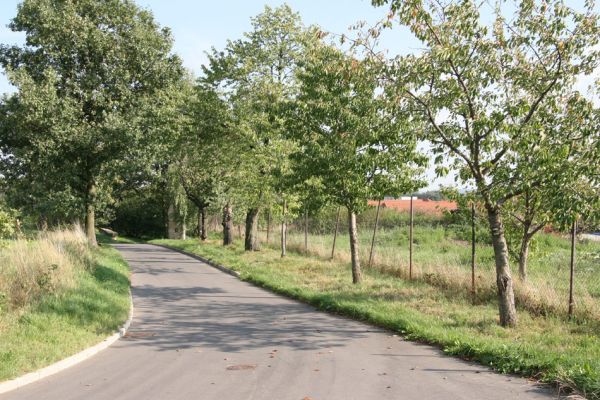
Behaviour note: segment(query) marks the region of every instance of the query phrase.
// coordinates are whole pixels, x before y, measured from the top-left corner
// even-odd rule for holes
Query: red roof
[[[443,200],[439,201],[419,199],[413,199],[413,204],[414,212],[427,213],[433,213],[440,214],[445,210],[450,211],[458,209],[456,202]],[[410,209],[410,200],[383,200],[381,203],[382,207],[391,208],[400,211],[404,211],[408,212]],[[368,203],[371,206],[377,206],[377,201],[373,200],[369,200]]]

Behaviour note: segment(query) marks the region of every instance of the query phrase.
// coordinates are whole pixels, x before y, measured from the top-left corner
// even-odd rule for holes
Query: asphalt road
[[[187,256],[154,245],[115,245],[131,265],[134,318],[128,335],[101,353],[63,372],[4,395],[6,400],[67,400],[71,399],[102,400],[128,399],[151,400],[189,399],[216,400],[254,399],[258,400],[441,399],[551,399],[552,393],[523,379],[495,374],[483,367],[446,356],[434,348],[404,341],[391,333],[360,323],[316,311],[312,308],[262,290]]]

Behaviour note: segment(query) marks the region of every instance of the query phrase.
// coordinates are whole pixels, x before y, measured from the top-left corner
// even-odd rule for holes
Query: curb
[[[240,278],[240,273],[206,258],[188,252],[177,248],[166,245],[150,243],[151,245],[171,250],[185,255],[207,264],[223,272],[238,278]]]
[[[41,369],[4,382],[0,382],[0,394],[6,393],[20,388],[26,385],[30,384],[67,369],[88,359],[107,348],[125,335],[133,319],[133,309],[134,311],[131,289],[130,290],[130,308],[128,318],[121,328],[115,333],[101,342],[78,353]]]

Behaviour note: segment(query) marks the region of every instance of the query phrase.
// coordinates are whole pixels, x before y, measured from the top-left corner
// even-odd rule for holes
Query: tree
[[[198,228],[200,239],[204,241],[207,237],[206,215],[208,207],[224,198],[225,186],[236,173],[238,166],[236,159],[237,155],[232,147],[236,144],[237,140],[230,108],[211,87],[199,83],[195,86],[193,94],[187,99],[188,114],[190,119],[190,125],[177,141],[174,150],[177,160],[175,164],[178,178],[188,198],[198,208]],[[224,244],[231,244],[231,233],[225,223],[224,230],[225,235]]]
[[[536,147],[546,117],[562,106],[565,100],[562,96],[578,75],[592,72],[597,63],[598,52],[591,49],[599,40],[598,16],[593,12],[593,5],[588,4],[584,13],[575,12],[559,1],[540,2],[524,1],[514,5],[514,18],[505,19],[500,7],[496,8],[494,26],[488,27],[482,21],[479,7],[472,1],[446,4],[442,2],[414,0],[373,0],[374,5],[391,4],[390,18],[382,25],[389,26],[396,15],[426,47],[420,54],[399,57],[390,64],[390,77],[398,87],[397,99],[421,117],[426,127],[424,138],[433,143],[439,164],[447,157],[454,159],[461,181],[473,183],[477,194],[486,209],[494,248],[500,321],[501,326],[515,326],[517,321],[512,280],[502,214],[507,201],[525,193],[530,189],[547,185],[551,176],[548,171],[553,149],[545,145]],[[557,130],[548,130],[552,136],[543,143],[565,144]]]
[[[70,188],[79,195],[85,205],[86,231],[90,243],[95,244],[95,208],[98,196],[98,184],[114,161],[132,158],[139,143],[145,139],[141,121],[151,108],[160,107],[155,96],[181,77],[181,68],[178,57],[171,55],[172,39],[168,29],[159,27],[154,21],[150,12],[140,9],[130,0],[101,1],[87,0],[26,0],[19,5],[17,15],[10,25],[12,30],[26,33],[27,45],[20,47],[1,47],[0,60],[7,70],[10,82],[18,88],[19,104],[19,119],[17,149],[11,148],[11,154],[21,154],[24,162],[34,162],[64,177]]]
[[[269,204],[278,196],[274,188],[278,173],[286,168],[290,145],[284,138],[282,129],[284,125],[281,104],[293,97],[297,89],[294,71],[304,51],[305,42],[310,38],[299,17],[288,5],[275,8],[265,7],[264,12],[252,19],[253,30],[246,34],[244,39],[228,42],[224,52],[213,51],[209,56],[209,66],[205,69],[206,81],[221,88],[224,96],[231,105],[239,136],[236,152],[240,162],[239,179],[232,189],[237,195],[237,204],[246,207],[246,223],[245,250],[258,250],[257,231],[260,211],[265,203]]]
[[[346,55],[338,49],[324,44],[318,44],[313,48],[299,72],[300,93],[291,106],[290,126],[287,133],[297,142],[297,149],[292,155],[294,172],[299,175],[298,181],[317,178],[326,197],[347,208],[352,267],[353,283],[359,283],[362,278],[359,256],[356,215],[367,207],[367,200],[412,191],[419,187],[414,177],[425,160],[416,151],[416,137],[409,127],[407,118],[380,92],[389,89],[380,85],[377,65],[368,59],[359,60]]]

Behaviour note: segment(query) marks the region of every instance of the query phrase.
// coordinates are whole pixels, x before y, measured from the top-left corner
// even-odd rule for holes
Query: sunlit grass
[[[5,299],[0,315],[0,381],[13,378],[51,364],[99,342],[117,330],[127,317],[129,309],[129,273],[127,264],[113,248],[90,249],[81,233],[76,231],[47,233],[36,241],[13,243],[0,251],[0,259],[19,260],[19,267],[2,265],[0,276],[6,288],[7,275],[14,274],[24,278],[22,291],[28,295],[20,294],[16,297],[4,295]],[[51,267],[58,262],[59,268]]]

